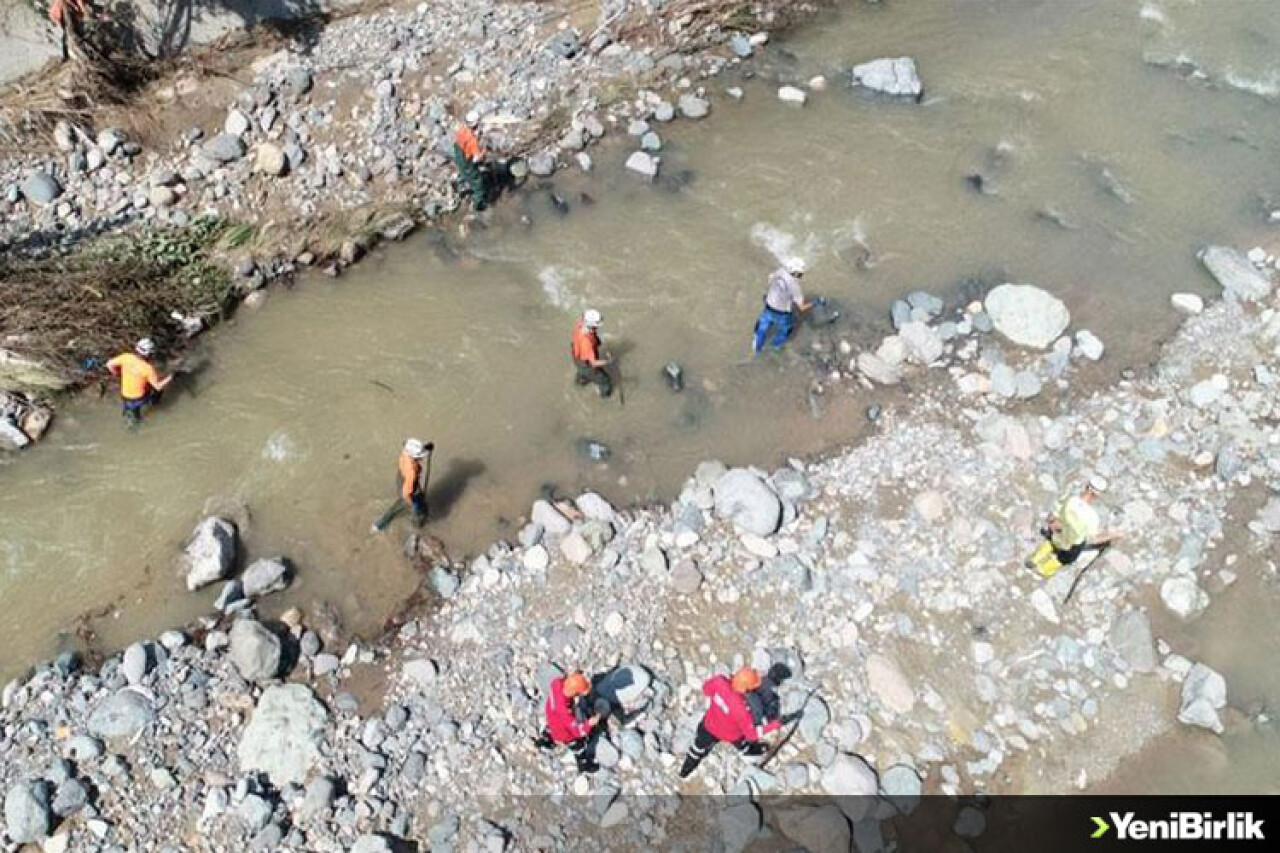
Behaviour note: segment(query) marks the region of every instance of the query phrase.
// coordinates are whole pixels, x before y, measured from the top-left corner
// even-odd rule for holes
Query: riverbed
[[[599,148],[593,173],[533,184],[499,206],[487,228],[422,233],[333,279],[310,274],[207,337],[207,365],[179,381],[140,433],[125,433],[112,399],[82,398],[65,408],[50,439],[5,466],[0,504],[0,673],[8,674],[77,641],[69,633],[82,613],[107,647],[206,613],[213,593],[187,594],[173,560],[190,527],[209,509],[247,506],[246,546],[250,556],[287,555],[299,570],[287,603],[332,600],[352,630],[370,633],[418,582],[399,556],[405,523],[376,538],[367,529],[391,497],[396,449],[409,434],[437,441],[430,530],[459,555],[512,532],[532,497],[592,485],[620,504],[670,496],[700,458],[766,464],[858,439],[871,398],[861,390],[824,387],[811,352],[887,331],[891,300],[919,288],[960,303],[1005,280],[1035,282],[1068,302],[1077,326],[1093,329],[1109,346],[1098,380],[1147,363],[1176,322],[1168,294],[1213,287],[1194,260],[1194,248],[1210,240],[1269,240],[1264,213],[1280,192],[1273,166],[1280,151],[1272,60],[1280,26],[1263,3],[850,4],[762,52],[751,79],[733,73],[710,87],[714,110],[707,120],[656,126],[664,141],[661,179],[652,186],[621,170],[629,144]],[[808,289],[839,301],[846,314],[835,328],[803,331],[787,352],[752,361],[748,341],[764,280],[781,255],[809,260]],[[573,317],[588,305],[605,313],[605,340],[621,357],[624,393],[607,401],[573,385],[566,350]],[[847,87],[847,66],[876,56],[913,55],[927,88],[919,105],[870,97]],[[800,109],[776,101],[777,82],[803,83],[817,74],[828,82]],[[682,363],[689,387],[674,395],[658,376],[670,359]],[[577,452],[583,437],[606,443],[613,455],[603,464]]]

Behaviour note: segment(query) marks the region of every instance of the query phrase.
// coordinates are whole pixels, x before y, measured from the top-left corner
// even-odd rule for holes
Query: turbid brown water
[[[626,147],[600,148],[593,176],[568,175],[553,185],[569,209],[558,213],[547,188],[531,186],[499,208],[490,227],[469,236],[423,234],[362,264],[338,282],[311,275],[209,337],[209,366],[181,382],[138,435],[124,433],[111,401],[84,399],[66,407],[49,441],[5,465],[0,509],[0,673],[55,652],[80,613],[106,607],[110,614],[91,623],[109,646],[206,613],[213,593],[187,594],[172,568],[178,546],[212,499],[249,506],[248,554],[287,554],[300,569],[291,601],[334,600],[353,629],[370,631],[416,583],[399,556],[404,524],[371,538],[368,526],[390,499],[396,450],[408,434],[436,440],[432,531],[461,553],[507,533],[542,487],[598,487],[618,503],[669,495],[703,457],[767,464],[857,438],[865,398],[843,391],[812,400],[810,346],[887,330],[891,299],[921,288],[959,302],[1002,280],[1029,281],[1054,291],[1109,345],[1102,373],[1145,364],[1176,321],[1168,293],[1215,290],[1193,259],[1206,241],[1275,240],[1261,214],[1280,194],[1275,50],[1280,24],[1267,3],[929,3],[850,6],[765,52],[757,79],[718,82],[712,119],[658,128],[666,142],[662,179],[652,187],[619,169]],[[805,331],[784,355],[751,362],[747,343],[764,278],[781,255],[809,259],[808,287],[845,305],[845,321],[821,337]],[[575,313],[590,304],[605,312],[607,341],[622,355],[625,404],[572,386],[567,335]],[[920,105],[872,98],[848,89],[845,68],[857,61],[905,54],[916,58],[927,89]],[[800,110],[775,100],[775,83],[804,81],[825,73],[829,86]],[[663,363],[683,363],[690,387],[675,396],[658,379]],[[574,451],[579,438],[600,439],[614,452],[604,465]],[[724,84],[743,87],[742,102],[718,95]],[[1204,68],[1208,82],[1187,77],[1188,60]]]

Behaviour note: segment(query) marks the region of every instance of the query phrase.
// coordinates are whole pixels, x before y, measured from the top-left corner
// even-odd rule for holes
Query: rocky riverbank
[[[814,12],[818,3],[601,0],[600,4],[433,1],[384,8],[335,20],[308,41],[253,41],[210,49],[136,95],[125,108],[42,122],[39,110],[22,114],[27,140],[0,162],[0,248],[10,257],[6,278],[54,277],[65,255],[80,253],[105,237],[140,231],[182,231],[211,218],[230,225],[216,246],[230,283],[211,298],[208,286],[196,298],[162,282],[121,340],[96,340],[93,329],[68,329],[57,300],[43,300],[51,317],[0,330],[0,384],[62,384],[83,378],[81,365],[145,333],[174,345],[218,319],[228,302],[244,298],[273,278],[316,264],[335,275],[381,240],[401,239],[417,225],[456,210],[460,202],[450,152],[458,117],[473,109],[482,114],[485,143],[499,156],[522,159],[534,181],[561,168],[592,169],[590,147],[606,135],[635,135],[637,169],[652,179],[659,169],[659,124],[708,115],[715,75],[752,57],[773,30]],[[115,289],[100,286],[102,311],[112,311]]]
[[[877,412],[877,433],[862,445],[770,472],[702,463],[670,506],[620,511],[592,493],[558,504],[536,502],[518,536],[459,566],[411,541],[430,601],[376,645],[350,642],[318,612],[262,621],[257,603],[306,568],[267,558],[229,581],[235,527],[206,521],[183,557],[189,585],[224,582],[219,615],[132,647],[87,672],[69,655],[4,688],[0,713],[0,775],[9,848],[38,843],[46,850],[225,850],[558,849],[590,839],[617,847],[666,846],[678,837],[718,837],[732,850],[764,835],[821,850],[878,848],[886,816],[924,791],[958,795],[1083,787],[1177,721],[1213,734],[1253,723],[1219,674],[1186,656],[1153,626],[1194,619],[1243,574],[1276,583],[1275,543],[1280,531],[1280,307],[1267,272],[1226,249],[1204,255],[1226,296],[1208,308],[1174,297],[1191,316],[1151,372],[1032,412],[1019,388],[1047,396],[1104,348],[1082,330],[1069,337],[1068,309],[1034,287],[997,288],[980,304],[953,311],[917,295],[900,310],[899,332],[868,353],[845,352],[857,371],[869,354],[918,386],[910,410]],[[729,751],[715,752],[688,783],[674,774],[703,706],[700,683],[715,670],[780,662],[793,672],[781,689],[784,711],[797,710],[813,688],[796,735],[766,770]],[[557,665],[603,671],[623,661],[652,674],[646,712],[599,745],[600,773],[579,777],[568,758],[534,748],[546,683]],[[1108,478],[1103,524],[1123,537],[1092,564],[1044,580],[1021,565],[1037,541],[1036,522],[1061,493],[1091,474]],[[983,832],[982,800],[954,803],[954,833],[967,838]],[[769,802],[778,793],[865,795],[832,803]]]

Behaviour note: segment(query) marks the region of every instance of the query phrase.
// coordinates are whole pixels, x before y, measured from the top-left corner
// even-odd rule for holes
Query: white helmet
[[[794,276],[803,276],[807,270],[806,262],[802,258],[796,257],[788,259],[785,264],[787,272]]]
[[[587,309],[583,315],[583,321],[585,326],[589,328],[598,328],[602,322],[602,316],[599,311],[592,309]]]
[[[144,338],[139,340],[135,346],[135,350],[140,356],[148,357],[154,354],[156,350],[156,346],[153,340],[149,338]]]
[[[1087,482],[1087,487],[1091,490],[1097,493],[1101,493],[1106,492],[1109,487],[1109,483],[1106,478],[1098,475],[1094,475],[1089,478]]]
[[[413,458],[420,459],[426,455],[426,448],[424,444],[421,440],[414,438],[409,438],[404,445],[404,451]]]
[[[478,110],[472,109],[465,114],[465,121],[467,125],[473,128],[477,127],[481,120],[481,116]]]

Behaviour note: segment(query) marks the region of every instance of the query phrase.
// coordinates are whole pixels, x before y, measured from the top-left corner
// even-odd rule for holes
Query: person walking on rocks
[[[415,526],[421,526],[427,514],[427,507],[425,495],[429,469],[424,470],[423,460],[430,460],[435,444],[410,437],[406,442],[400,454],[398,462],[398,496],[396,500],[372,527],[372,532],[377,533],[385,529],[396,516],[407,507],[412,510]]]
[[[1063,566],[1073,564],[1085,550],[1097,550],[1109,545],[1119,537],[1116,533],[1100,533],[1101,523],[1098,512],[1093,506],[1099,494],[1107,490],[1108,484],[1104,478],[1095,476],[1089,479],[1079,494],[1070,493],[1061,498],[1046,520],[1042,532],[1046,539],[1026,562],[1027,567],[1037,570],[1044,578],[1052,578]]]
[[[152,362],[156,349],[155,343],[148,337],[137,341],[133,352],[125,352],[109,360],[105,365],[111,374],[119,379],[123,413],[130,427],[135,427],[141,422],[143,408],[156,400],[159,393],[165,389],[172,380],[172,376],[161,377]]]
[[[762,310],[755,325],[753,341],[753,354],[759,354],[768,341],[775,350],[780,350],[792,333],[797,315],[809,311],[813,304],[805,298],[800,283],[806,271],[806,265],[802,259],[792,258],[770,276]]]
[[[600,768],[595,759],[596,744],[604,728],[600,724],[610,711],[607,699],[590,700],[591,683],[581,671],[576,670],[563,677],[552,679],[544,709],[546,721],[543,731],[533,742],[541,749],[552,749],[560,745],[567,745],[574,756],[578,771],[584,773],[594,773]]]
[[[713,676],[704,683],[702,691],[709,701],[709,706],[698,726],[693,744],[689,748],[679,772],[680,778],[688,778],[719,741],[730,743],[746,756],[763,755],[768,749],[762,737],[781,728],[780,705],[771,685],[763,683],[758,670],[744,666],[730,678],[723,675]]]
[[[602,323],[602,317],[599,311],[589,308],[575,323],[572,336],[571,351],[576,370],[576,381],[578,385],[595,384],[601,397],[609,397],[613,390],[613,380],[606,369],[612,361],[603,352],[598,330]]]
[[[469,186],[471,190],[473,209],[477,212],[484,210],[489,202],[483,166],[485,161],[486,153],[482,146],[477,132],[480,126],[481,117],[477,111],[473,110],[466,114],[464,123],[460,124],[456,130],[453,151],[453,159],[461,177]]]

